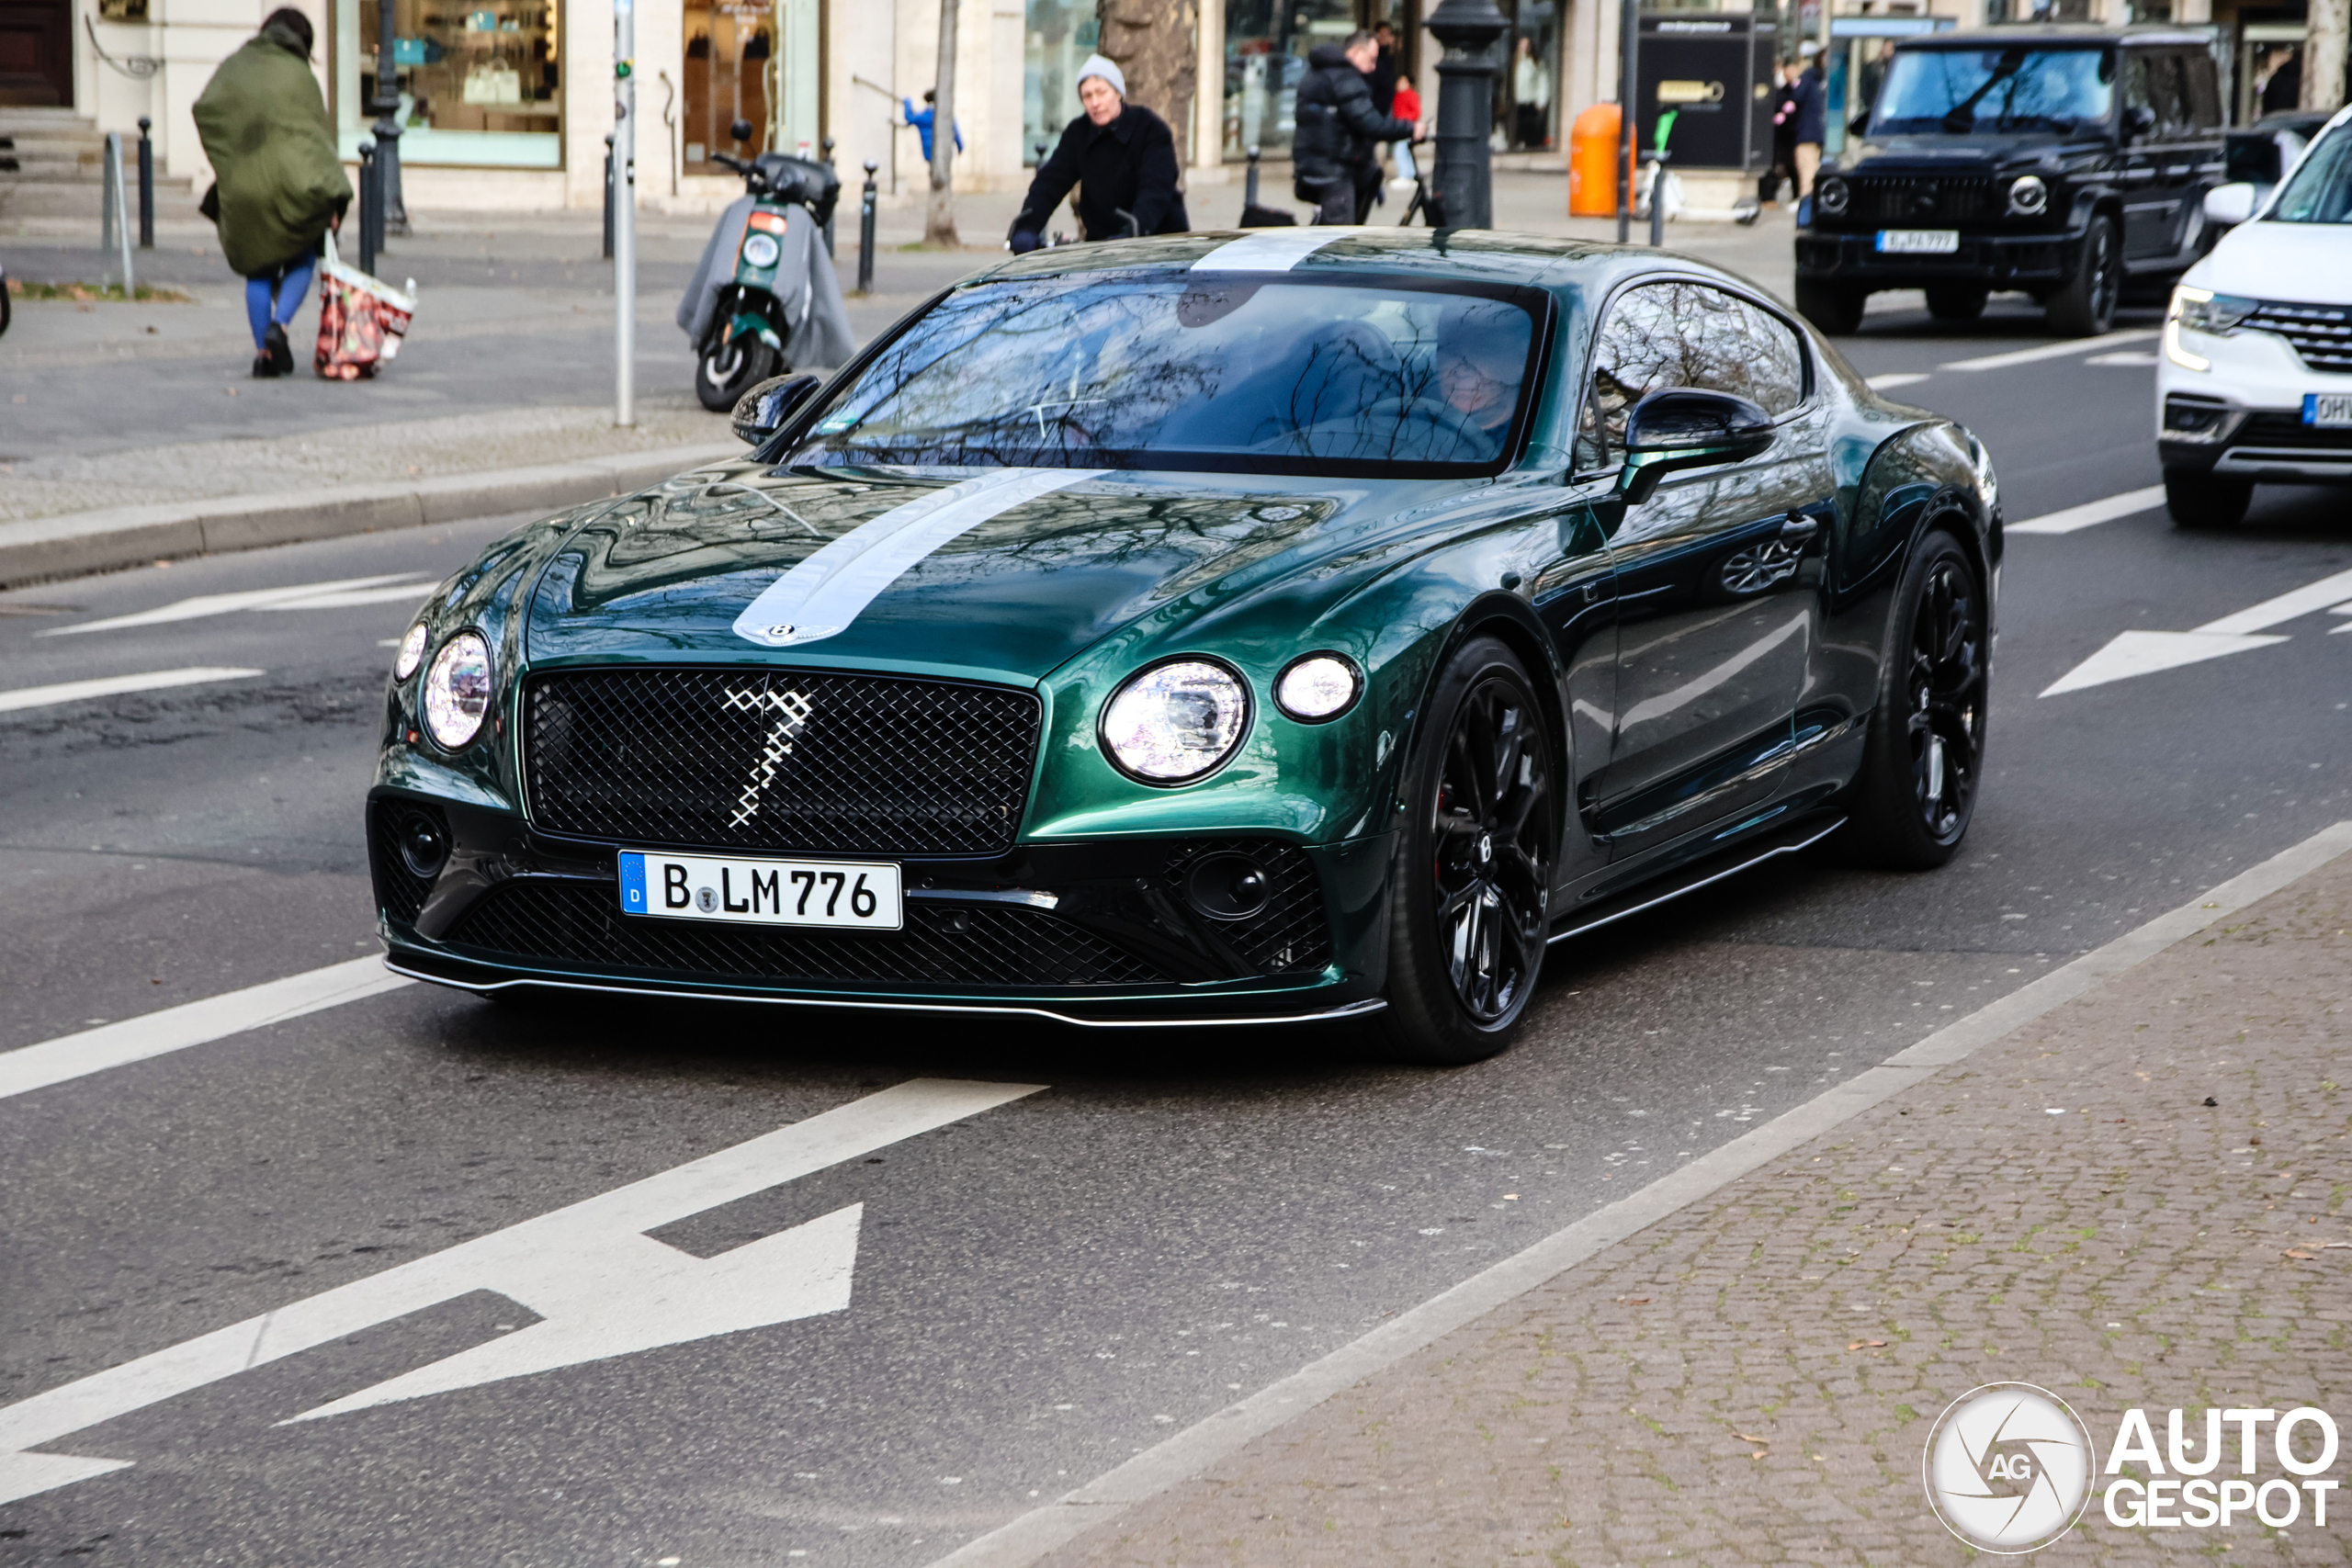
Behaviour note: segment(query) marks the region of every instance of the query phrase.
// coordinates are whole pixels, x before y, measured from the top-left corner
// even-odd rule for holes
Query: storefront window
[[[1254,144],[1268,157],[1287,156],[1294,133],[1296,90],[1306,73],[1306,55],[1317,44],[1340,42],[1360,26],[1356,0],[1227,0],[1223,153],[1226,158],[1238,159]]]
[[[684,112],[680,133],[684,172],[692,175],[726,175],[730,172],[708,160],[714,151],[747,157],[768,149],[768,64],[774,51],[774,11],[769,0],[686,0],[684,12]],[[751,121],[752,136],[740,146],[732,141],[729,129],[738,118]]]
[[[1506,35],[1510,69],[1498,74],[1496,85],[1497,110],[1493,143],[1498,149],[1544,150],[1554,145],[1555,78],[1560,42],[1556,21],[1557,8],[1553,0],[1505,0],[1512,26]]]
[[[1095,51],[1099,40],[1099,20],[1093,0],[1027,0],[1023,154],[1024,164],[1033,166],[1038,162],[1037,145],[1042,142],[1049,155],[1065,127],[1081,112],[1075,74],[1078,65]]]
[[[394,62],[400,91],[401,154],[403,164],[547,168],[561,166],[560,4],[476,0],[476,9],[428,0],[390,0],[395,35]],[[379,0],[337,0],[337,116],[344,154],[352,159],[373,118],[368,110],[379,73]]]

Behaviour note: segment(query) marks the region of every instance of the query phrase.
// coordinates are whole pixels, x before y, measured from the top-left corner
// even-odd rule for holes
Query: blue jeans
[[[281,328],[289,325],[307,297],[316,265],[316,257],[306,254],[247,278],[247,304],[250,328],[258,352],[264,347],[266,328],[274,320]]]

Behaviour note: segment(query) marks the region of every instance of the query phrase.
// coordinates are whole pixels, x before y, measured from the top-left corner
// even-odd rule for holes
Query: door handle
[[[1801,546],[1811,541],[1819,530],[1819,523],[1815,519],[1793,513],[1783,522],[1779,536],[1781,541]]]

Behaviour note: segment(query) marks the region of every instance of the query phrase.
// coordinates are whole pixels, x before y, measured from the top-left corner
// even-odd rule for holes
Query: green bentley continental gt
[[[748,455],[526,526],[492,545],[436,592],[398,649],[368,812],[380,929],[397,972],[479,992],[545,987],[899,1010],[1042,1015],[1093,1027],[1351,1020],[1391,1059],[1457,1064],[1499,1051],[1521,1022],[1551,943],[1835,834],[1865,863],[1927,869],[1951,857],[1969,826],[1982,774],[2001,525],[1992,464],[1965,429],[1878,397],[1797,316],[1737,277],[1673,254],[1491,232],[1319,229],[1176,236],[1035,253],[955,287],[912,313],[838,373],[755,387],[734,414]]]

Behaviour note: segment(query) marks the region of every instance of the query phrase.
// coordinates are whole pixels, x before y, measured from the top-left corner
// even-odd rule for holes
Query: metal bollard
[[[1261,148],[1253,143],[1246,149],[1248,162],[1245,178],[1245,210],[1256,208],[1259,202]]]
[[[614,157],[615,135],[608,132],[604,139],[605,148],[603,213],[603,258],[608,260],[614,257]]]
[[[1667,152],[1660,152],[1654,155],[1652,169],[1648,243],[1654,248],[1662,248],[1665,242],[1665,212]]]
[[[139,118],[140,140],[138,152],[139,194],[138,198],[139,230],[138,245],[142,250],[154,248],[154,184],[153,153],[151,132],[153,122],[151,117]]]
[[[372,138],[363,138],[356,146],[359,162],[358,196],[358,267],[362,272],[374,273],[378,245],[377,225],[380,209],[377,197],[379,175],[376,163],[376,145]]]
[[[868,160],[864,164],[866,176],[862,192],[860,224],[860,256],[858,265],[857,291],[862,295],[871,295],[874,284],[878,196],[876,175],[879,165],[877,162]]]
[[[823,238],[829,259],[836,255],[836,212],[829,213],[823,228]],[[836,144],[834,139],[826,137],[821,140],[820,163],[828,171],[835,171],[833,150]]]
[[[102,230],[101,250],[119,253],[125,299],[135,299],[135,281],[132,259],[133,240],[130,223],[128,194],[122,159],[122,139],[119,132],[107,132],[104,141]]]

